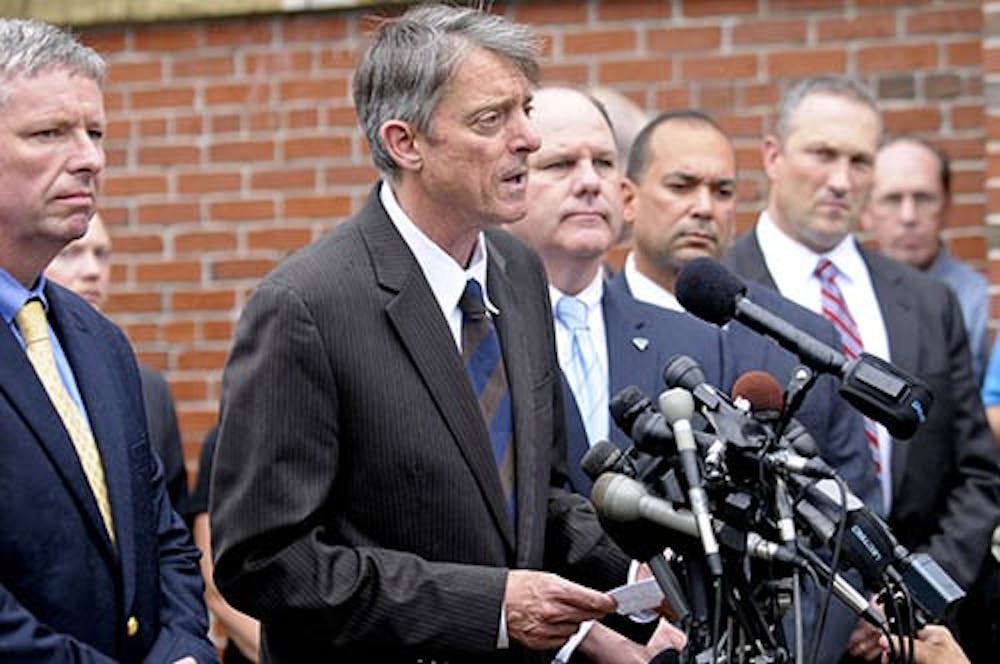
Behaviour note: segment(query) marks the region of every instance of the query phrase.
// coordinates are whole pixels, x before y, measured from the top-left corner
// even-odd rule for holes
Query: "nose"
[[[80,260],[80,270],[81,278],[88,279],[95,279],[99,277],[101,272],[102,266],[101,260],[93,250],[88,250],[81,253]]]
[[[533,126],[526,112],[520,111],[514,123],[515,125],[513,131],[511,148],[512,152],[532,153],[538,150],[541,145],[541,139],[539,134]]]
[[[581,159],[578,164],[577,170],[576,187],[577,194],[591,196],[599,193],[602,180],[600,175],[594,165],[593,161],[589,159]]]
[[[847,159],[837,159],[831,167],[827,183],[828,187],[837,195],[844,195],[850,190],[850,165]]]
[[[695,188],[693,195],[691,214],[695,217],[702,220],[709,220],[713,218],[713,197],[709,186],[704,184]]]
[[[901,198],[899,212],[901,221],[905,223],[911,223],[917,220],[917,209],[915,197],[911,194],[906,194]]]
[[[73,142],[71,159],[68,165],[71,171],[77,173],[87,173],[97,176],[103,169],[106,162],[106,155],[100,139],[92,135],[89,130],[81,129],[77,133]]]

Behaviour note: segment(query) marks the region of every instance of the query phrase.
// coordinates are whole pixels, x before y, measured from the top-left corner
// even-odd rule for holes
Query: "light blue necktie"
[[[571,296],[562,296],[556,305],[556,319],[571,333],[571,355],[569,364],[564,370],[578,406],[590,444],[607,437],[609,425],[608,420],[607,390],[604,385],[597,354],[591,336],[587,318],[587,305],[579,299]]]

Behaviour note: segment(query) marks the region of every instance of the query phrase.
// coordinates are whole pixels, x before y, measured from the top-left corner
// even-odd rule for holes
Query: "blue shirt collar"
[[[4,269],[0,268],[0,314],[7,325],[11,325],[17,313],[29,299],[39,298],[47,311],[48,305],[43,291],[47,282],[45,276],[41,274],[31,289],[27,289]]]

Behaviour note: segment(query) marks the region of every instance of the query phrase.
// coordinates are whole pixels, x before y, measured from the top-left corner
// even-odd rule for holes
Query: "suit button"
[[[134,637],[138,633],[139,629],[139,622],[135,616],[130,616],[127,620],[126,625],[127,637]]]

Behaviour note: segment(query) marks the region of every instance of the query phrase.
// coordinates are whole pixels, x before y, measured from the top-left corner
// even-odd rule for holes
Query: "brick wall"
[[[370,9],[324,13],[87,28],[83,38],[107,56],[112,70],[107,88],[109,169],[102,206],[116,244],[113,296],[107,311],[129,334],[142,360],[165,371],[176,397],[190,468],[196,460],[199,441],[215,419],[223,366],[236,319],[254,283],[288,253],[317,237],[362,204],[374,176],[348,97],[351,71],[368,27]],[[984,179],[984,161],[1000,176],[999,150],[985,140],[1000,135],[1000,100],[993,101],[984,123],[983,69],[1000,77],[1000,50],[984,48],[983,28],[1000,22],[1000,8],[975,1],[809,0],[552,0],[498,4],[495,10],[537,26],[546,39],[545,81],[611,86],[653,111],[691,105],[715,114],[736,140],[740,175],[740,227],[750,224],[765,195],[758,146],[782,87],[800,75],[848,72],[863,78],[881,98],[890,132],[915,132],[941,142],[955,159],[957,204],[949,236],[955,252],[985,269],[989,226],[984,223],[986,201],[1000,202],[996,185]],[[1000,278],[1000,259],[992,272]]]

